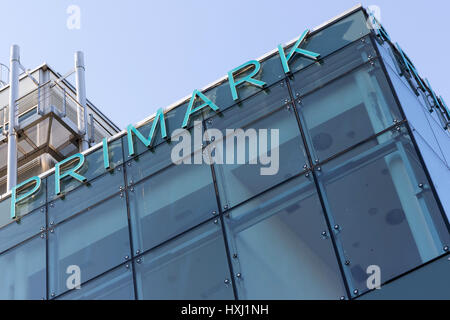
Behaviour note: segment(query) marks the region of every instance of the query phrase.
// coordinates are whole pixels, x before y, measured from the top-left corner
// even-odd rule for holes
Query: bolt
[[[321,167],[317,167],[317,171],[321,171]]]
[[[241,276],[241,273],[237,273],[236,276],[238,278],[242,277]]]
[[[217,211],[213,211],[212,214],[214,216],[218,215],[217,214]]]
[[[140,258],[135,261],[139,264],[143,263],[142,262],[142,259]]]
[[[127,254],[124,258],[125,260],[129,260],[129,256]]]
[[[55,293],[53,291],[51,294],[51,297],[55,297]]]
[[[230,280],[229,279],[225,279],[224,282],[227,286],[230,282]]]
[[[54,225],[54,221],[52,221],[51,220],[50,225]]]
[[[335,230],[339,230],[340,227],[337,223],[334,227]]]
[[[350,261],[348,260],[346,260],[345,263],[345,265],[350,265]]]
[[[228,205],[224,205],[224,209],[227,210],[229,206]]]
[[[234,253],[233,256],[234,259],[237,259],[238,256],[237,253]]]
[[[345,300],[345,296],[341,296],[340,299],[341,300]]]
[[[419,182],[418,187],[422,189],[424,186],[421,182],[420,184]]]
[[[54,229],[52,229],[51,228],[50,233],[54,233]]]
[[[127,265],[126,263],[125,268],[129,269],[129,267],[130,267],[128,263]]]
[[[358,289],[355,289],[353,292],[355,295],[359,293]]]
[[[130,167],[132,165],[131,162],[128,162],[127,165],[128,166]]]
[[[136,251],[137,256],[139,253],[140,255],[140,250],[139,249],[137,250]]]
[[[443,249],[443,250],[447,252],[448,250],[449,252],[449,247],[448,246],[444,246]]]
[[[42,208],[41,207],[40,212],[44,212],[44,208]]]
[[[212,142],[215,141],[215,137],[211,137],[211,139],[210,139]]]
[[[218,224],[218,220],[216,218],[214,221],[214,224]]]

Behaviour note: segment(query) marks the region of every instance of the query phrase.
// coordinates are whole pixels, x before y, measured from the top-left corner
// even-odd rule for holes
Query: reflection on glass
[[[223,137],[218,137],[211,146],[216,159],[222,160],[221,164],[215,161],[215,169],[222,206],[227,204],[230,208],[275,185],[303,171],[303,166],[307,160],[294,110],[289,105],[281,107],[283,100],[277,99],[270,104],[260,104],[258,95],[244,102],[242,106],[224,113],[223,118],[213,118],[208,125],[208,129],[219,129]],[[248,135],[237,137],[234,133],[226,132],[230,129],[241,129]],[[261,135],[262,131],[266,131],[266,135]],[[266,157],[270,161],[263,162]]]
[[[129,193],[133,236],[135,249],[146,250],[186,230],[199,224],[212,216],[213,211],[218,211],[216,197],[211,172],[211,168],[207,165],[183,165],[173,166],[158,173],[134,187],[134,191]]]
[[[354,289],[358,289],[360,293],[367,290],[366,281],[368,277],[366,271],[369,266],[374,265],[381,267],[381,283],[385,282],[444,253],[444,248],[449,242],[449,235],[427,180],[405,127],[400,130],[386,133],[376,138],[378,144],[369,143],[372,147],[350,159],[337,158],[323,166],[319,179],[323,184],[326,195],[325,200],[336,222],[340,227],[338,236],[341,240],[347,260],[351,262],[349,266]]]
[[[237,207],[225,221],[229,235],[230,246],[237,255],[237,259],[233,259],[235,271],[241,273],[242,277],[237,280],[239,299],[339,299],[346,296],[345,290],[340,273],[320,202],[314,187],[307,178],[301,177],[288,182],[256,198],[242,206]]]
[[[120,188],[124,186],[124,178],[123,171],[114,170],[103,175],[90,182],[88,185],[80,187],[51,202],[48,207],[49,222],[58,223],[83,210],[103,200],[120,191]]]
[[[41,232],[45,228],[46,224],[45,211],[43,207],[34,211],[26,215],[21,218],[19,223],[10,219],[9,224],[1,228],[0,229],[0,253],[11,247]]]
[[[151,251],[136,261],[136,279],[139,299],[191,299],[195,300],[218,299],[234,299],[233,291],[231,285],[226,253],[220,225],[210,221],[201,226],[158,248]]]
[[[134,290],[131,263],[123,265],[112,271],[82,285],[80,289],[73,290],[57,298],[61,300],[134,300]]]
[[[307,129],[307,137],[316,158],[322,161],[352,146],[393,125],[395,120],[401,120],[398,108],[377,61],[374,65],[366,65],[314,92],[303,98],[299,110]]]
[[[49,270],[51,294],[59,295],[67,290],[66,283],[68,275],[66,271],[68,267],[74,265],[79,267],[81,271],[81,281],[84,282],[124,262],[130,255],[129,237],[125,199],[117,196],[57,226],[49,231]]]
[[[31,240],[0,255],[0,299],[5,300],[11,300],[16,299],[20,300],[27,299],[40,300],[46,298],[46,241],[38,236]]]

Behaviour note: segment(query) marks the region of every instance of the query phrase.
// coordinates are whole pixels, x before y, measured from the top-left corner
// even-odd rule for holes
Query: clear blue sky
[[[293,0],[274,1],[262,0],[162,0],[154,1],[134,0],[120,1],[108,0],[2,0],[0,5],[1,13],[0,61],[7,64],[9,60],[9,46],[14,43],[21,45],[21,61],[28,68],[33,68],[45,61],[63,75],[73,66],[73,53],[78,50],[85,51],[87,70],[87,97],[121,128],[130,123],[136,123],[154,112],[157,108],[166,106],[223,76],[230,70],[275,48],[279,43],[283,43],[297,36],[305,29],[314,27],[355,5],[358,1],[346,0],[325,0],[315,1]],[[450,49],[448,14],[450,10],[450,1],[442,0],[413,1],[402,0],[376,0],[363,2],[363,6],[374,5],[381,7],[381,20],[393,40],[397,41],[413,60],[423,76],[428,78],[436,91],[450,103],[450,89],[446,82],[450,69],[450,63],[446,57]],[[67,17],[66,8],[72,4],[78,5],[81,10],[81,30],[69,30],[66,26]]]

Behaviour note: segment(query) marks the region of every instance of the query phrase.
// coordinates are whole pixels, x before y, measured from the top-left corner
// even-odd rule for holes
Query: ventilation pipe
[[[75,53],[75,61],[76,83],[77,101],[83,108],[77,108],[77,117],[78,129],[82,134],[82,140],[80,146],[80,151],[87,150],[89,147],[89,142],[87,120],[87,108],[86,97],[85,76],[85,72],[84,57],[83,52],[79,51]]]
[[[17,125],[17,116],[18,112],[16,102],[18,97],[20,54],[20,47],[12,44],[10,54],[10,73],[9,82],[10,86],[9,95],[9,116],[8,139],[8,149],[7,172],[7,191],[12,190],[17,184],[17,135],[16,131]]]

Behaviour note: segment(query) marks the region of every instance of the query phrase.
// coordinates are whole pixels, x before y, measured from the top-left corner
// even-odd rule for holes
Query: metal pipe
[[[85,80],[85,72],[84,57],[83,52],[79,51],[75,53],[75,61],[76,81],[77,101],[83,108],[77,108],[77,115],[78,129],[82,136],[80,147],[80,151],[87,150],[89,147],[89,142],[87,124],[88,123],[87,116],[87,110]]]
[[[90,122],[90,137],[89,139],[90,143],[94,143],[95,141],[94,136],[95,132],[94,127],[94,117],[92,113],[89,114]]]
[[[7,173],[7,191],[9,191],[17,185],[17,135],[16,131],[17,125],[17,116],[18,110],[16,110],[16,103],[18,96],[19,81],[20,49],[18,45],[12,45],[10,55],[10,76],[9,83],[10,81],[9,98],[9,117],[8,140],[8,150]]]

